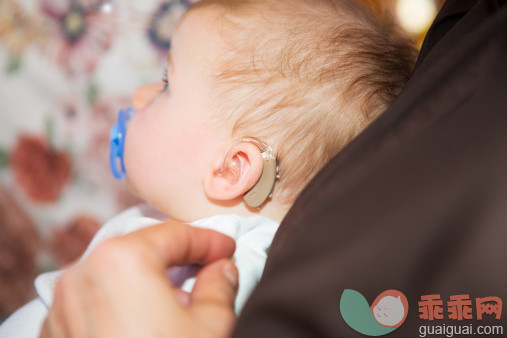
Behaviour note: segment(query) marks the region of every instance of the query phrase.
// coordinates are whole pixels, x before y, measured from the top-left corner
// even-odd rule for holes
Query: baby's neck
[[[210,217],[214,215],[223,214],[235,214],[245,216],[252,216],[259,215],[267,217],[279,223],[281,222],[289,210],[290,206],[281,206],[271,201],[269,201],[260,208],[251,208],[246,206],[242,199],[239,201],[232,201],[217,203],[206,203],[206,205],[193,209],[188,215],[177,215],[172,213],[171,210],[163,210],[163,208],[156,208],[173,218],[183,222],[189,223],[201,219]]]

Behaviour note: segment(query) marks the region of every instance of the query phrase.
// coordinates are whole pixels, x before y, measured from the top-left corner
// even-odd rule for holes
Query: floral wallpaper
[[[33,280],[38,273],[62,267],[79,257],[99,227],[115,214],[139,201],[129,193],[122,182],[116,181],[109,172],[108,162],[109,130],[115,120],[118,108],[129,107],[132,93],[139,85],[160,79],[170,42],[170,36],[179,17],[193,1],[189,0],[126,0],[118,1],[96,0],[0,0],[0,321],[22,305],[34,297]]]

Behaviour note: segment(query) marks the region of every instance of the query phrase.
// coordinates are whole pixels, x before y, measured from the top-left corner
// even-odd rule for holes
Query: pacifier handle
[[[118,114],[117,121],[112,127],[110,133],[110,154],[109,159],[111,172],[116,179],[123,179],[126,175],[126,171],[124,163],[124,151],[127,123],[130,118],[134,113],[134,108],[128,108],[127,110],[120,109]]]

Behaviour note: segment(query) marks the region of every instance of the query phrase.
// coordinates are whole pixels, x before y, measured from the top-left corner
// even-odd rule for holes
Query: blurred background
[[[109,129],[114,122],[119,108],[128,107],[135,88],[142,84],[161,80],[171,33],[179,17],[196,0],[109,0],[0,0],[0,322],[16,309],[34,297],[33,280],[38,273],[60,268],[79,257],[92,237],[102,224],[120,211],[140,202],[128,192],[121,182],[116,181],[109,172],[108,161]],[[374,2],[382,6],[419,45],[444,0],[379,0]]]

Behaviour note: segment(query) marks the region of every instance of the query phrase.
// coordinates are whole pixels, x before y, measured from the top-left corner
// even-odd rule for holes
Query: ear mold
[[[264,142],[256,138],[248,137],[249,138],[244,138],[234,143],[230,148],[220,168],[219,174],[227,172],[227,164],[232,162],[230,160],[234,154],[232,150],[235,145],[241,142],[248,142],[256,145],[259,149],[263,158],[263,169],[260,178],[256,183],[243,197],[245,203],[252,208],[259,208],[267,199],[272,197],[272,192],[276,179],[279,178],[279,169],[277,165],[276,155],[272,148]]]

